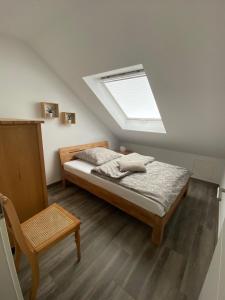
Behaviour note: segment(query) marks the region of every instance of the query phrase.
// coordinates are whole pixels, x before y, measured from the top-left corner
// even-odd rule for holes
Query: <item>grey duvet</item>
[[[184,186],[185,186],[189,179],[191,174],[187,169],[177,166],[155,161],[153,157],[143,156],[136,153],[132,153],[121,158],[113,160],[95,168],[92,171],[93,174],[104,178],[112,181],[122,186],[132,190],[161,204],[167,212],[172,204],[175,200]],[[146,167],[146,172],[137,172],[133,173],[128,171],[126,172],[120,172],[119,167],[118,160],[122,159],[134,161],[135,160],[139,160],[145,163]]]

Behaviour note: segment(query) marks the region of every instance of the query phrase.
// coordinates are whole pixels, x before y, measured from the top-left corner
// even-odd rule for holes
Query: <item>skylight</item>
[[[126,130],[140,132],[166,133],[166,131],[153,94],[146,74],[143,65],[139,63],[139,65],[132,66],[115,70],[108,71],[103,73],[85,76],[83,79],[96,96],[99,101],[122,130]]]
[[[161,117],[153,95],[147,76],[143,70],[137,70],[139,71],[134,71],[116,75],[103,77],[102,81],[117,103],[125,114],[128,119],[161,119]]]

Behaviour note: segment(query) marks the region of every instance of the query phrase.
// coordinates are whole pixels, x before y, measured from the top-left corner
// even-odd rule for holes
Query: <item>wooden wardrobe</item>
[[[47,206],[47,194],[42,144],[41,125],[42,121],[5,120],[0,118],[0,193],[4,194],[12,200],[14,204],[20,220],[22,222],[26,220]]]

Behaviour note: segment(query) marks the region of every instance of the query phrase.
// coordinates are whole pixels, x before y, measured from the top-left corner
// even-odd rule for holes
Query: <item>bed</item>
[[[184,185],[179,194],[173,202],[168,211],[166,211],[160,204],[148,197],[146,197],[104,178],[99,177],[92,174],[91,171],[95,166],[92,164],[75,158],[75,154],[83,150],[98,147],[103,147],[108,148],[108,141],[102,141],[100,142],[76,146],[61,148],[59,152],[61,162],[63,182],[64,184],[68,181],[79,186],[120,209],[143,222],[151,227],[152,227],[152,242],[156,245],[160,245],[163,239],[164,230],[166,225],[172,216],[182,199],[187,193],[189,181]]]

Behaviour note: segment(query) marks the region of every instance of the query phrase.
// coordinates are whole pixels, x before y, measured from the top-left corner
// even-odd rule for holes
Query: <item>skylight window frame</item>
[[[144,70],[145,69],[139,69],[141,70],[137,70],[126,72],[110,75],[101,77],[100,79],[103,83],[108,82],[119,81],[124,79],[125,80],[131,78],[135,78],[147,76]]]
[[[106,110],[119,127],[122,130],[127,131],[148,132],[160,134],[166,134],[167,132],[165,128],[163,123],[162,116],[159,110],[158,105],[154,96],[149,79],[149,77],[145,72],[151,92],[159,113],[160,118],[145,118],[147,117],[139,118],[132,118],[132,119],[125,114],[123,109],[119,106],[118,102],[106,86],[103,81],[118,77],[118,75],[132,75],[138,72],[145,71],[145,67],[141,64],[131,66],[100,73],[90,75],[83,77],[83,79],[87,85],[94,94],[98,100],[101,104]]]
[[[107,75],[100,78],[100,81],[103,85],[112,98],[124,115],[126,119],[132,121],[132,120],[136,121],[140,120],[141,121],[162,121],[162,119],[159,111],[158,106],[155,100],[154,98],[154,100],[160,117],[155,117],[150,118],[146,117],[129,117],[126,113],[123,108],[120,104],[119,101],[117,101],[113,95],[110,90],[105,83],[109,82],[113,82],[118,81],[130,79],[134,78],[145,77],[147,78],[149,85],[150,90],[151,88],[150,84],[148,78],[148,77],[144,69],[137,69],[139,70],[134,70],[126,72],[119,73],[110,75]]]

